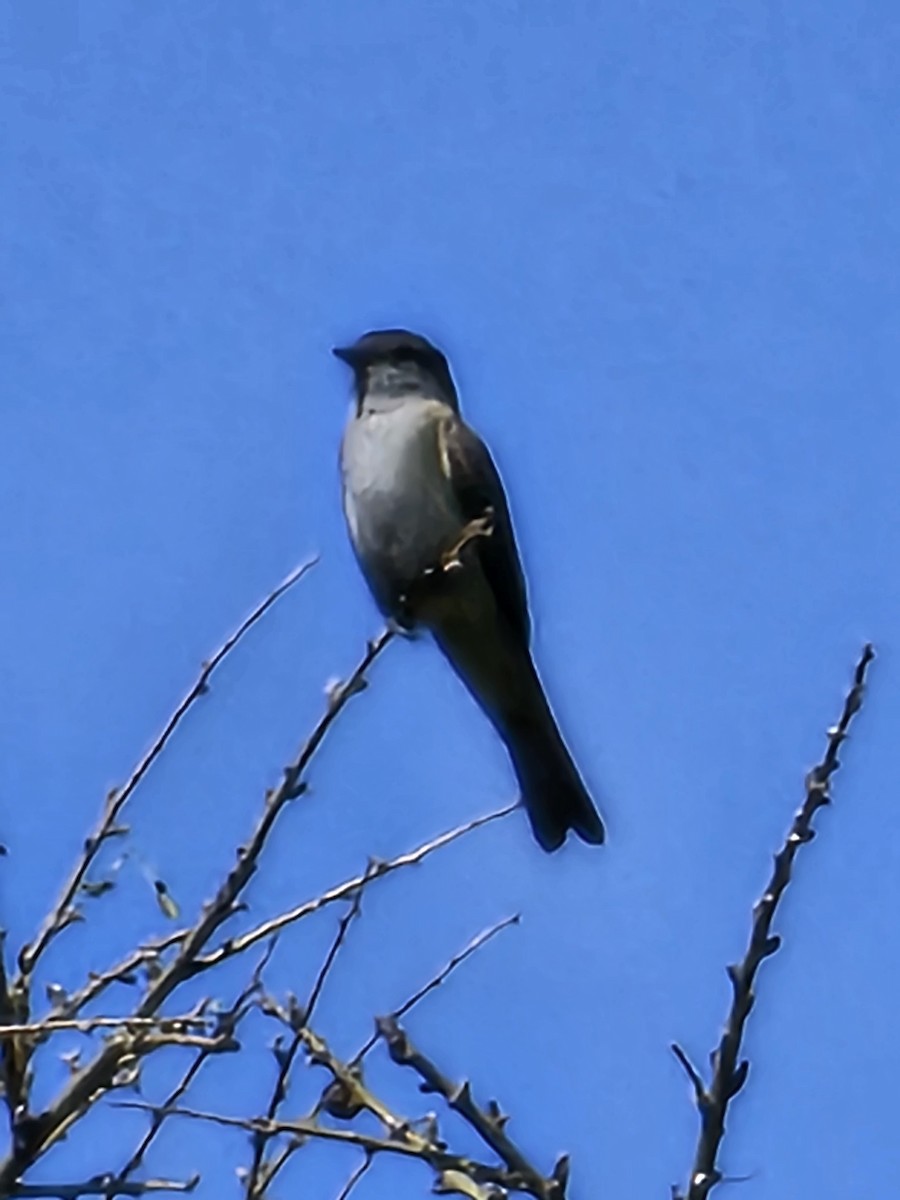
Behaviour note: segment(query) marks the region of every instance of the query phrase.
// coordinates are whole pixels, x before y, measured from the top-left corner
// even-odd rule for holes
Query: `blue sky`
[[[374,326],[404,324],[437,339],[453,363],[465,413],[489,441],[507,484],[530,585],[537,656],[557,713],[610,826],[608,847],[541,856],[518,814],[371,892],[321,1008],[321,1029],[345,1052],[476,931],[515,910],[524,918],[410,1018],[411,1031],[445,1068],[512,1111],[512,1132],[547,1169],[561,1150],[573,1154],[573,1195],[660,1196],[688,1173],[697,1122],[670,1040],[705,1063],[728,1005],[725,965],[744,950],[751,910],[866,638],[879,646],[869,700],[776,926],[786,945],[763,969],[749,1034],[750,1084],[733,1107],[723,1164],[747,1199],[891,1197],[900,1187],[894,1104],[900,1053],[893,1037],[900,893],[894,753],[900,710],[894,651],[900,634],[898,324],[900,34],[890,5],[643,3],[363,0],[50,4],[35,0],[0,15],[2,58],[0,596],[2,910],[14,946],[30,935],[112,784],[121,781],[209,654],[250,606],[307,554],[321,563],[240,647],[129,809],[132,857],[115,892],[58,942],[42,979],[70,983],[139,937],[166,929],[138,861],[164,877],[188,916],[208,897],[280,770],[321,709],[325,682],[348,671],[380,624],[344,539],[335,465],[349,382],[328,348]],[[291,809],[249,894],[254,919],[278,912],[350,873],[513,797],[504,751],[435,650],[424,641],[392,645],[314,763],[311,799]],[[159,1175],[204,1170],[203,1196],[238,1195],[234,1172],[249,1155],[242,1135],[172,1123],[151,1162]],[[96,1114],[45,1169],[56,1179],[118,1167],[145,1127],[140,1114]],[[285,938],[271,966],[272,988],[305,993],[335,925],[333,913]],[[197,1090],[196,1103],[248,1114],[265,1106],[272,1066],[261,1056],[249,1078],[217,1063]],[[333,1197],[356,1159],[319,1148],[298,1157],[284,1188]],[[422,1196],[424,1172],[385,1161],[358,1188],[360,1198]],[[422,1103],[383,1066],[375,1077],[400,1104]],[[157,1099],[179,1063],[154,1064],[144,1091]],[[287,1111],[300,1112],[322,1077],[310,1072]]]

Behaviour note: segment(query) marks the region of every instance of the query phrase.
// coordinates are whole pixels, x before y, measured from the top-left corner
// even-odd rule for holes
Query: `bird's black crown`
[[[349,346],[333,348],[333,354],[351,367],[359,380],[364,377],[368,367],[383,362],[400,364],[412,362],[430,373],[439,383],[443,392],[455,403],[456,391],[445,355],[424,336],[402,329],[387,329],[366,332]]]
[[[425,337],[403,329],[368,331],[347,347],[335,347],[333,354],[355,368],[363,367],[379,360],[416,361],[423,365],[446,364],[445,356]]]

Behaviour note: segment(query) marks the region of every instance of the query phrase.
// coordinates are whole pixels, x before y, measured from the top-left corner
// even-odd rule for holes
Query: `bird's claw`
[[[487,507],[482,515],[467,522],[456,541],[441,555],[439,566],[434,568],[429,568],[426,573],[432,573],[439,570],[444,572],[459,569],[463,565],[460,555],[467,544],[477,538],[491,536],[494,530],[494,511],[492,507]]]

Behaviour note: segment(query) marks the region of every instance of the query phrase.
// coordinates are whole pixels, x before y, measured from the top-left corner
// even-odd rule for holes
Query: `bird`
[[[332,353],[353,370],[354,402],[341,442],[340,462],[344,516],[357,562],[379,609],[400,632],[428,631],[505,745],[535,840],[547,852],[558,850],[571,830],[586,843],[601,844],[606,836],[603,823],[562,736],[537,671],[530,648],[531,626],[525,578],[502,481],[487,446],[461,416],[458,395],[446,356],[425,337],[401,328],[366,332],[350,345],[335,347]]]

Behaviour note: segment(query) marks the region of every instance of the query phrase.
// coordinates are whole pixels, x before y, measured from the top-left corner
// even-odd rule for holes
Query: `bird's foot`
[[[399,616],[392,616],[387,619],[387,625],[392,633],[409,640],[416,638],[419,634],[413,623],[413,618],[408,612],[408,604],[407,599],[404,595],[400,600],[405,612]]]
[[[400,632],[408,634],[411,629],[402,627],[414,625],[419,617],[422,603],[440,592],[443,578],[465,566],[462,556],[464,548],[477,538],[491,536],[494,529],[494,509],[488,506],[480,516],[467,522],[453,542],[441,552],[437,562],[424,568],[419,575],[397,599],[394,618],[401,627]]]
[[[494,513],[493,508],[487,507],[482,515],[469,521],[463,528],[458,538],[441,556],[438,566],[429,570],[445,572],[461,568],[463,564],[460,556],[466,545],[477,538],[491,536],[494,530]]]

